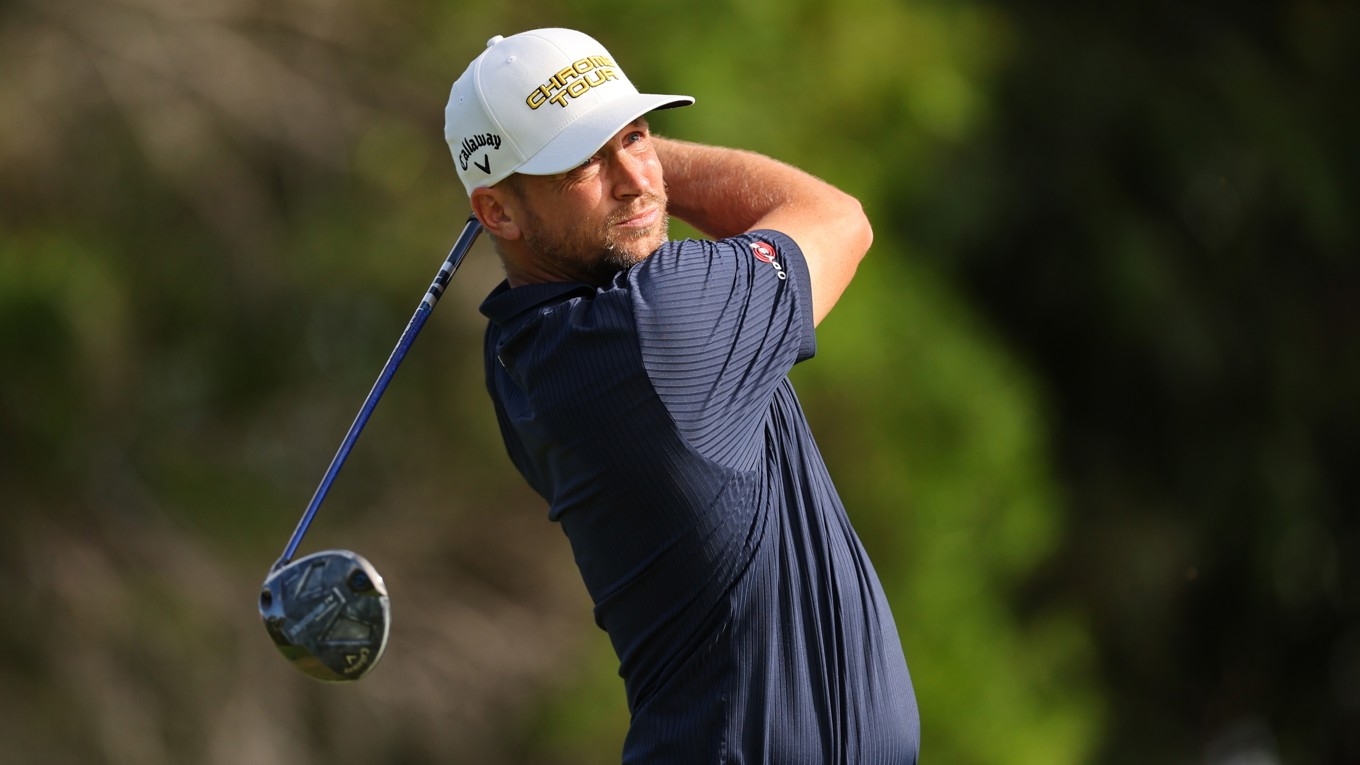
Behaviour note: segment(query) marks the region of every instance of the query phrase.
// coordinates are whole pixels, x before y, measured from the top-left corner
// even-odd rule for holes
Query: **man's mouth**
[[[653,206],[634,213],[630,213],[616,224],[621,227],[628,228],[648,228],[654,225],[658,220],[662,213],[661,208]]]
[[[664,198],[648,195],[635,201],[635,207],[619,211],[613,218],[612,223],[615,227],[627,229],[649,229],[656,225],[665,215],[666,205]]]

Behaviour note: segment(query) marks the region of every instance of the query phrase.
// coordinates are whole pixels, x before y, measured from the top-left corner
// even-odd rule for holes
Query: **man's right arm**
[[[762,155],[747,151],[697,144],[652,136],[657,155],[662,165],[669,197],[669,212],[708,236],[719,239],[758,229],[773,229],[789,235],[802,250],[810,272],[814,322],[819,324],[838,300],[872,242],[872,229],[858,200],[804,171]]]

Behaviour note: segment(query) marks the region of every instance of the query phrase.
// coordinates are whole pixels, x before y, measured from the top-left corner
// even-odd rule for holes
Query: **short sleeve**
[[[645,370],[680,430],[695,447],[710,458],[730,461],[737,439],[752,432],[766,414],[770,398],[795,364],[815,354],[815,338],[808,270],[803,255],[793,240],[780,232],[761,230],[718,241],[690,240],[670,242],[627,273]]]

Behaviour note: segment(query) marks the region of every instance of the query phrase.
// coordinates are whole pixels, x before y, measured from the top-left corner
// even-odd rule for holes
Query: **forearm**
[[[710,237],[720,239],[763,228],[780,231],[792,238],[801,251],[809,269],[815,322],[826,316],[849,283],[873,239],[873,231],[858,200],[810,174],[776,160],[747,151],[701,145],[654,137],[656,153],[663,169],[669,200],[669,213]]]
[[[768,157],[750,151],[705,145],[656,137],[655,142],[657,154],[663,168],[669,200],[669,213],[711,237],[718,238],[736,235],[752,229],[764,218],[781,208],[795,208],[809,203],[816,194],[839,193],[834,188],[798,169]]]

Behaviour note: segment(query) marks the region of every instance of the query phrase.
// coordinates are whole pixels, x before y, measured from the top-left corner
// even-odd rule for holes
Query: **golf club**
[[[369,561],[349,550],[328,550],[292,560],[319,507],[386,388],[482,228],[475,216],[471,216],[407,325],[330,464],[282,554],[263,583],[259,604],[260,614],[267,631],[282,654],[301,672],[320,680],[338,682],[358,680],[372,670],[384,652],[390,625],[390,601],[382,578]]]

